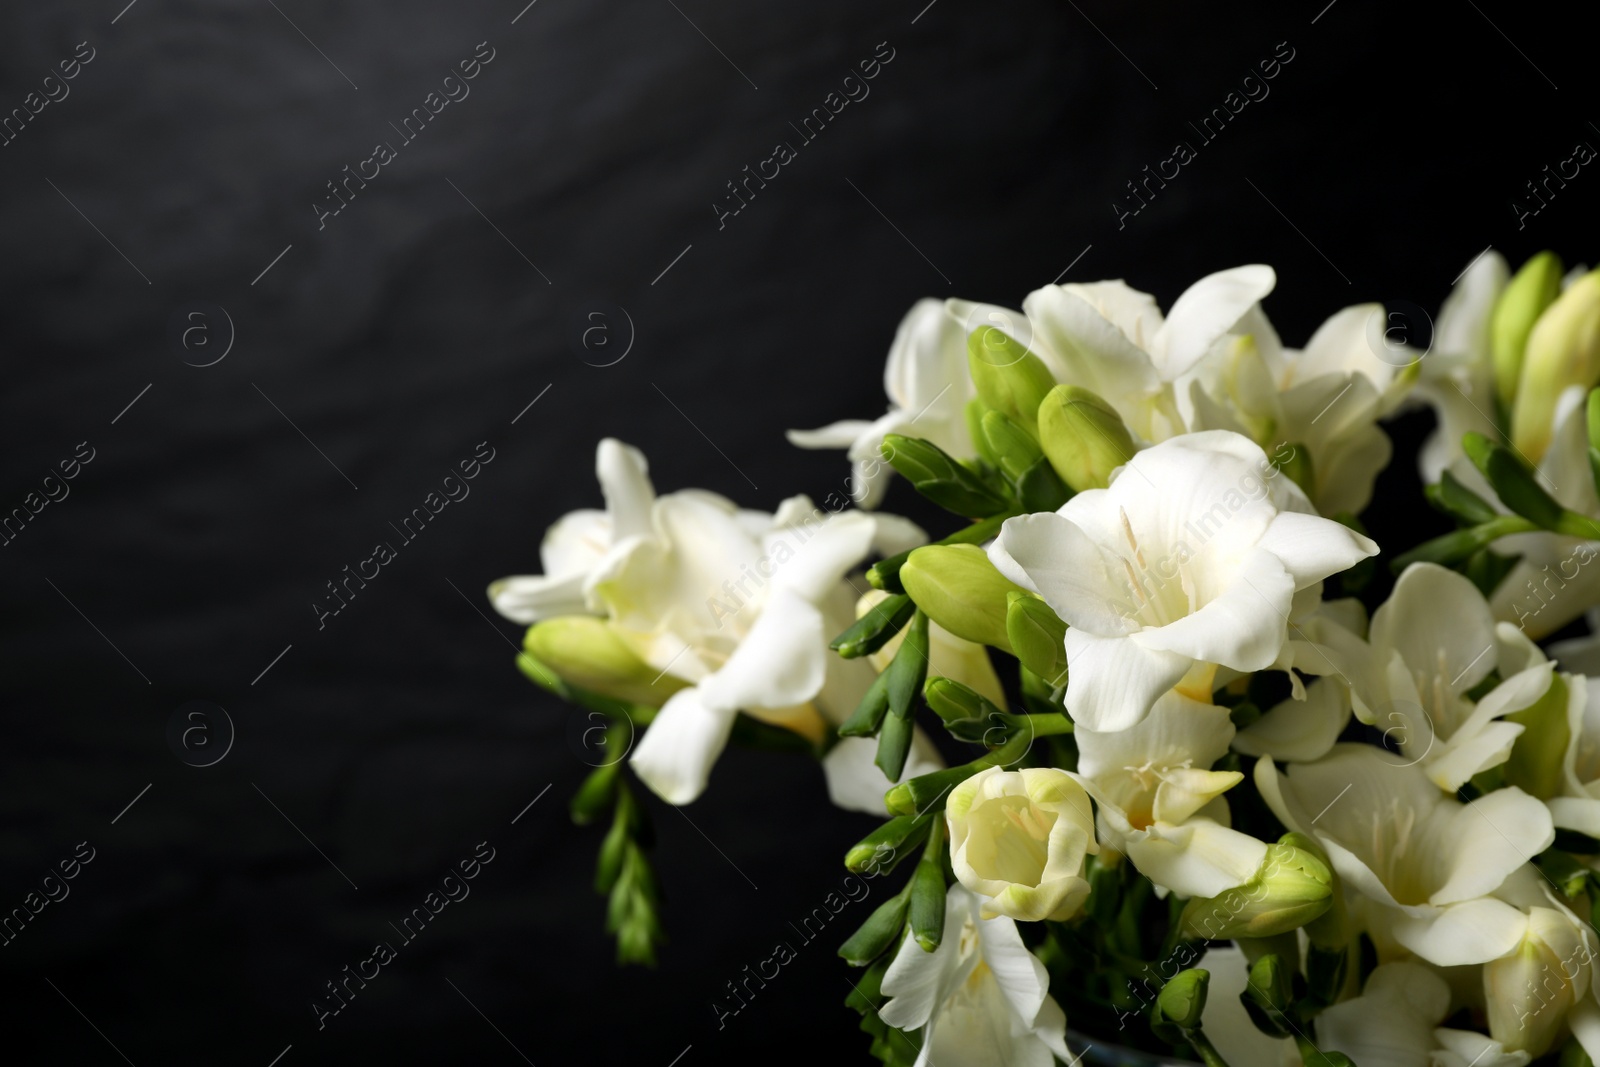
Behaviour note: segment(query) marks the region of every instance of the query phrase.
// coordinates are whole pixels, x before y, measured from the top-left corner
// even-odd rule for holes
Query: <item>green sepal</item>
[[[837,730],[840,737],[867,737],[877,734],[889,707],[887,672],[877,675],[851,716]]]
[[[897,434],[887,434],[880,449],[882,456],[925,497],[941,507],[963,517],[976,518],[991,516],[1007,508],[1011,502],[988,486],[981,477],[930,442]]]
[[[908,894],[903,890],[879,906],[839,949],[839,955],[851,966],[864,967],[889,949],[898,939],[904,927],[908,905]]]

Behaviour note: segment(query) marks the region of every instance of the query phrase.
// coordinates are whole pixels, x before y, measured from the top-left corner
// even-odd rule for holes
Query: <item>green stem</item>
[[[1226,1060],[1199,1028],[1185,1031],[1185,1038],[1207,1067],[1230,1067]]]
[[[1446,565],[1465,559],[1477,551],[1508,535],[1539,530],[1539,526],[1517,515],[1503,515],[1478,525],[1457,530],[1426,542],[1393,560],[1390,565],[1392,571],[1398,573],[1413,562],[1433,562]]]

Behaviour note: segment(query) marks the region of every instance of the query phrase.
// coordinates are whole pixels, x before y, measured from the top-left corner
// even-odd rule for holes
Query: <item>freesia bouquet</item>
[[[496,610],[529,628],[519,666],[532,680],[587,710],[600,759],[572,802],[578,822],[611,817],[596,875],[623,962],[652,962],[663,936],[644,812],[623,771],[674,806],[696,801],[729,741],[789,748],[821,760],[832,802],[884,820],[844,854],[850,873],[901,884],[840,947],[873,1055],[888,1064],[1178,1063],[1387,1067],[1581,1067],[1600,1055],[1600,986],[1594,972],[1600,888],[1600,693],[1600,648],[1576,619],[1600,631],[1600,376],[1600,273],[1570,272],[1545,253],[1514,274],[1491,252],[1468,266],[1443,308],[1428,352],[1393,342],[1381,304],[1339,310],[1298,350],[1284,346],[1261,308],[1277,279],[1268,266],[1244,266],[1202,278],[1167,309],[1119,281],[1045,286],[1014,310],[956,300],[918,302],[903,320],[887,355],[887,414],[789,435],[798,446],[848,450],[853,501],[786,499],[770,514],[694,489],[657,495],[638,450],[605,439],[596,458],[605,509],[567,514],[544,537],[542,576],[503,578],[488,589]],[[1453,532],[1383,557],[1358,520],[1393,449],[1380,421],[1417,402],[1433,406],[1439,427],[1418,456],[1429,503],[1455,523]],[[895,474],[952,518],[934,534],[876,509]],[[1370,581],[1385,563],[1396,578],[1385,600],[1372,604]]]

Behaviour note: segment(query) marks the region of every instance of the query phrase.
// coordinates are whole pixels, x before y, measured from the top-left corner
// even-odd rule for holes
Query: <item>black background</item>
[[[513,24],[523,0],[312,4],[302,0],[78,0],[5,9],[0,110],[7,114],[85,39],[97,55],[1,154],[0,510],[10,511],[84,440],[96,458],[1,554],[4,732],[0,736],[0,909],[10,911],[81,840],[98,856],[1,954],[0,1056],[18,1063],[239,1063],[370,1063],[673,1062],[864,1057],[835,944],[869,909],[857,904],[720,1031],[709,1002],[840,882],[840,854],[872,821],[828,808],[819,770],[792,756],[730,751],[688,818],[653,803],[671,941],[656,972],[615,969],[590,880],[598,831],[572,827],[563,806],[587,769],[567,737],[571,714],[514,670],[515,626],[482,613],[489,579],[535,571],[542,529],[567,509],[597,505],[592,445],[609,433],[645,449],[658,488],[705,486],[764,509],[801,490],[820,498],[844,487],[843,457],[790,449],[781,430],[881,412],[881,363],[896,321],[919,295],[957,295],[1011,305],[1073,264],[1065,280],[1124,277],[1167,303],[1203,273],[1258,260],[1280,272],[1267,310],[1292,345],[1343,305],[1381,299],[1436,309],[1455,275],[1488,244],[1517,261],[1544,246],[1590,258],[1599,177],[1585,171],[1521,229],[1510,201],[1582,139],[1594,143],[1591,39],[1546,6],[1481,0],[1410,10],[1363,0],[1276,5],[895,3],[539,0]],[[497,859],[320,1033],[309,1003],[485,839]],[[497,458],[349,607],[319,630],[311,601],[486,439]],[[471,87],[320,233],[312,204],[484,40],[496,54]],[[885,40],[895,58],[835,122],[720,232],[711,204]],[[207,770],[184,765],[166,743],[168,718],[189,699],[216,700],[238,728],[229,757]],[[1407,457],[1385,476],[1368,524],[1390,552],[1432,531]],[[169,339],[169,321],[201,301],[225,307],[237,334],[228,358],[206,369]],[[1295,57],[1211,145],[1188,129],[1282,43]],[[1121,229],[1111,205],[1181,138],[1199,157]],[[586,314],[624,307],[635,343],[613,367],[628,330],[611,311],[612,349],[584,350]],[[1404,457],[1428,423],[1413,415],[1394,431]]]

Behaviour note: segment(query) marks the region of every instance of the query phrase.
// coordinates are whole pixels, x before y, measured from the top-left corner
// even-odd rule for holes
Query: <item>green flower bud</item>
[[[1108,403],[1086,389],[1064,385],[1053,388],[1041,404],[1038,413],[1040,444],[1051,465],[1064,482],[1075,491],[1106,487],[1113,470],[1129,461],[1135,452],[1132,437],[1122,419]]]
[[[928,441],[889,433],[884,439],[881,448],[882,456],[923,495],[936,504],[958,515],[970,518],[990,516],[1003,510],[1010,501],[985,483],[971,470]]]
[[[868,737],[877,734],[889,706],[889,700],[887,687],[888,677],[880,672],[861,699],[852,716],[839,726],[837,732],[842,737]]]
[[[1333,905],[1333,875],[1327,863],[1311,851],[1281,842],[1268,846],[1266,855],[1255,875],[1246,883],[1212,898],[1195,898],[1185,907],[1181,922],[1186,936],[1211,940],[1268,937],[1292,931],[1321,916]]]
[[[839,954],[850,966],[865,966],[891,947],[900,934],[904,926],[908,901],[906,893],[902,892],[891,898],[878,907],[866,921],[840,948]]]
[[[526,632],[524,646],[529,655],[555,673],[564,682],[577,688],[627,702],[659,707],[669,697],[687,684],[683,680],[661,673],[639,658],[605,620],[589,616],[564,616],[537,623]]]
[[[1165,983],[1156,998],[1156,1008],[1160,1022],[1169,1023],[1184,1029],[1199,1028],[1207,997],[1210,972],[1199,968],[1192,968],[1178,973]]]
[[[1007,594],[1021,590],[998,572],[983,549],[975,545],[924,546],[913,551],[899,573],[901,583],[920,609],[935,622],[956,636],[1011,652],[1007,631]]]
[[[1017,421],[998,411],[986,411],[982,418],[981,429],[995,463],[1011,480],[1016,481],[1032,466],[1044,458],[1043,452],[1034,436],[1021,426]]]
[[[874,762],[889,781],[895,781],[902,775],[914,736],[915,726],[914,717],[909,713],[903,717],[896,714],[886,715],[881,722],[877,738],[877,747]],[[895,815],[904,813],[890,808]]]
[[[1502,404],[1509,410],[1517,393],[1527,342],[1537,320],[1559,295],[1563,268],[1559,256],[1547,251],[1530,258],[1511,279],[1492,309],[1489,326],[1495,390]]]
[[[868,609],[858,621],[831,641],[829,647],[843,658],[856,658],[876,652],[900,632],[911,618],[916,606],[909,597],[902,594],[888,596]]]
[[[1511,415],[1512,443],[1535,464],[1544,456],[1551,440],[1553,419],[1557,401],[1564,389],[1572,386],[1593,387],[1600,378],[1600,272],[1591,272],[1570,285],[1541,315],[1528,336],[1521,373]]]
[[[845,866],[854,873],[881,874],[907,852],[915,848],[927,834],[934,817],[930,815],[917,816],[903,815],[889,820],[850,849],[845,858]]]
[[[1515,739],[1511,754],[1504,765],[1505,781],[1542,800],[1548,800],[1560,792],[1564,779],[1563,762],[1571,737],[1567,711],[1569,687],[1560,674],[1552,674],[1549,689],[1529,707],[1503,716],[1506,721],[1523,725],[1525,731]]]
[[[1067,665],[1064,643],[1067,626],[1043,600],[1021,591],[1008,594],[1006,629],[1013,653],[1034,674],[1056,689],[1066,683]]]
[[[1041,401],[1056,384],[1052,374],[1042,361],[1022,344],[998,328],[984,326],[968,336],[968,367],[980,398],[986,406],[1015,420],[1031,432],[1037,428],[1037,414]]]
[[[1251,1019],[1261,1031],[1272,1036],[1289,1037],[1294,1035],[1295,1027],[1289,1015],[1293,999],[1292,970],[1284,964],[1282,957],[1275,953],[1260,956],[1250,968],[1247,986],[1239,998]]]
[[[913,935],[922,949],[927,952],[933,952],[941,942],[945,923],[947,886],[942,861],[942,849],[931,847],[939,842],[933,842],[918,864],[912,876],[909,909],[909,924]]]
[[[981,427],[986,446],[982,451],[1006,476],[1015,486],[1024,510],[1030,512],[1057,510],[1071,495],[1071,491],[1054,471],[1034,436],[1014,420],[999,412],[989,411],[984,414]]]
[[[927,679],[924,688],[924,697],[931,709],[946,723],[970,720],[986,721],[1003,713],[995,704],[966,685],[947,677],[935,676]]]

